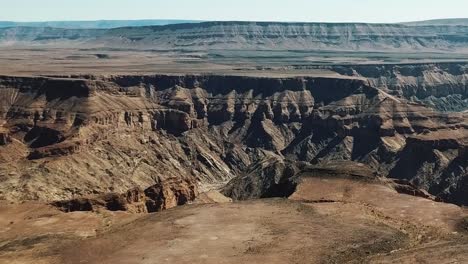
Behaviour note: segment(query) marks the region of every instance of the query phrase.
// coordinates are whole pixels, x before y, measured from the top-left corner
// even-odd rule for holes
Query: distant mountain
[[[438,25],[440,26],[445,25],[457,25],[468,26],[468,18],[458,18],[454,19],[438,19],[421,21],[407,22],[401,24],[403,24],[413,26],[419,26]]]
[[[43,27],[17,27],[0,29],[0,45],[15,45],[19,43],[27,45],[50,45],[54,47],[59,47],[65,45],[138,49],[160,49],[169,50],[173,49],[204,50],[228,49],[235,50],[316,50],[353,51],[432,52],[468,52],[468,26],[440,26],[436,25],[420,26],[410,26],[402,24],[330,23],[293,23],[271,22],[237,22],[214,22],[188,23],[159,26],[124,27],[109,29],[70,29]]]
[[[156,26],[162,26],[176,24],[184,24],[206,22],[199,20],[180,20],[170,19],[166,20],[158,19],[149,19],[145,20],[100,20],[78,21],[55,21],[33,22],[24,22],[0,21],[0,28],[13,27],[49,27],[54,28],[77,29],[108,29],[124,27]],[[414,26],[443,25],[459,25],[468,26],[468,18],[457,18],[453,19],[439,19],[398,23],[401,25]],[[287,23],[290,24],[321,24],[319,23]],[[362,23],[345,23],[348,24],[364,24]],[[257,23],[255,22],[240,22],[243,23]],[[332,24],[345,24],[343,23],[329,23]],[[268,23],[277,23],[275,22],[265,22]]]
[[[189,23],[194,23],[202,21],[186,20],[98,20],[96,21],[56,21],[34,22],[20,22],[4,21],[0,21],[0,28],[11,27],[51,27],[56,28],[79,29],[106,29],[122,27],[152,26],[168,25],[172,24]]]

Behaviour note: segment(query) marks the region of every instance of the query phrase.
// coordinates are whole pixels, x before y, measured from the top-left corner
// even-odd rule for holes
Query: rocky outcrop
[[[187,181],[183,181],[179,179],[174,179],[159,183],[148,188],[144,192],[146,199],[146,207],[148,212],[155,212],[181,205],[183,205],[195,199],[198,193],[197,189],[197,185],[192,182]]]
[[[166,110],[157,111],[154,117],[156,128],[168,131],[175,134],[179,134],[187,131],[192,128],[192,121],[190,115],[182,111],[170,109]]]
[[[426,190],[420,189],[416,186],[411,183],[411,182],[403,180],[399,180],[395,179],[395,180],[391,181],[391,186],[399,193],[415,196],[424,198],[426,199],[437,200],[437,198],[427,192]]]
[[[222,193],[227,196],[235,200],[243,200],[259,198],[284,197],[287,197],[293,193],[297,184],[291,178],[298,173],[305,165],[304,163],[297,163],[283,160],[283,159],[277,156],[270,156],[250,166],[245,173],[231,180],[223,189]]]
[[[127,211],[135,213],[144,213],[148,212],[145,203],[145,197],[142,191],[138,189],[134,189],[122,194],[112,193],[100,195],[101,196],[89,198],[83,197],[73,199],[53,202],[52,205],[56,206],[61,210],[65,212],[86,211],[96,211],[100,209],[103,209],[111,211]]]
[[[84,197],[68,200],[56,201],[51,204],[66,212],[83,211],[95,211],[101,209],[113,211],[125,211],[135,213],[147,213],[156,212],[174,207],[179,205],[183,205],[194,200],[198,193],[197,189],[197,185],[189,182],[184,182],[179,179],[175,181],[167,181],[152,186],[144,190],[137,188],[132,189],[122,194],[116,193],[108,193],[89,198]]]

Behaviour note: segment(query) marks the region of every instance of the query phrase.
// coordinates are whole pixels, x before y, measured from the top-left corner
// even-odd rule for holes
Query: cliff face
[[[464,62],[453,62],[449,63],[432,63],[410,64],[392,64],[370,65],[345,65],[323,66],[311,66],[306,68],[315,68],[331,70],[345,76],[361,78],[365,78],[371,86],[376,87],[390,94],[398,97],[402,97],[410,101],[420,103],[443,112],[460,112],[468,110],[468,64]]]
[[[444,114],[394,96],[370,85],[368,81],[356,78],[267,78],[228,76],[180,76],[155,75],[151,76],[75,76],[64,78],[0,77],[0,120],[2,135],[0,147],[0,197],[9,200],[39,199],[44,200],[68,200],[84,196],[88,197],[108,193],[124,194],[133,189],[145,190],[143,195],[153,202],[152,211],[167,208],[192,200],[197,194],[197,184],[203,189],[206,185],[228,181],[237,176],[255,172],[258,167],[267,167],[272,159],[277,165],[273,171],[285,170],[284,160],[314,163],[330,160],[353,160],[368,164],[385,175],[417,181],[427,173],[426,166],[434,166],[451,181],[446,187],[438,181],[431,180],[416,182],[437,193],[453,199],[451,188],[466,176],[466,157],[467,115],[462,113]],[[406,165],[412,166],[411,174],[399,174]],[[425,159],[419,163],[412,163],[411,157]],[[437,158],[425,157],[429,149]],[[415,156],[407,153],[416,150]]]
[[[423,51],[467,51],[467,37],[468,27],[461,25],[443,25],[409,26],[401,24],[328,23],[289,23],[267,22],[206,22],[161,26],[137,27],[130,27],[102,30],[38,28],[24,27],[0,29],[0,41],[6,44],[18,42],[30,42],[38,44],[56,43],[62,41],[74,44],[106,45],[108,47],[121,47],[171,49],[219,49],[292,50],[325,50],[398,51],[418,50]]]

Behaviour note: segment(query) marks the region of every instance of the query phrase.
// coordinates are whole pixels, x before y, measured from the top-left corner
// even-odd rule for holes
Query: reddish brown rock
[[[189,202],[194,200],[198,194],[197,185],[188,181],[184,180],[176,179],[172,179],[163,182],[159,184],[154,185],[148,188],[144,192],[146,199],[146,205],[148,212],[155,212],[174,207],[179,205],[183,205]]]
[[[109,193],[87,198],[83,197],[69,200],[58,201],[51,203],[55,206],[66,212],[81,211],[94,211],[99,209],[103,209],[113,211],[126,211],[134,213],[142,213],[155,212],[186,204],[194,200],[198,194],[197,188],[196,184],[187,181],[169,180],[159,184],[154,185],[144,190],[135,188],[121,194],[115,193]]]

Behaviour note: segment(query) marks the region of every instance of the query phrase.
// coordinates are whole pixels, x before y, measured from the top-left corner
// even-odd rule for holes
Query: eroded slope
[[[162,209],[192,200],[197,195],[197,185],[206,188],[211,184],[219,184],[256,169],[265,159],[298,161],[313,163],[329,160],[351,160],[363,162],[378,170],[383,175],[412,180],[415,184],[449,200],[464,203],[458,197],[467,168],[465,163],[467,128],[466,113],[441,113],[371,86],[366,79],[310,77],[276,78],[204,75],[194,76],[152,75],[148,76],[79,76],[58,78],[2,77],[0,90],[2,101],[1,192],[2,198],[15,201],[32,199],[47,200],[61,200],[112,193],[123,194],[136,188],[139,195],[125,195],[127,202],[145,203],[148,196]],[[428,179],[428,173],[441,176]],[[281,177],[281,166],[275,172]]]

